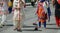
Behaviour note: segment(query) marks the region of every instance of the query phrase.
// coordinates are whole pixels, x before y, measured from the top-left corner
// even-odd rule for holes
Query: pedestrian
[[[0,25],[2,28],[4,24],[5,26],[6,18],[6,17],[8,13],[8,9],[6,1],[2,0],[1,3],[1,8],[0,9],[2,13],[2,15],[1,20],[2,18]]]
[[[56,23],[57,27],[60,27],[60,0],[52,0],[53,5],[55,9],[55,15]]]
[[[12,11],[13,2],[10,0],[8,2],[8,7],[9,15]]]
[[[44,28],[46,28],[46,23],[47,15],[46,10],[45,10],[43,5],[45,1],[46,0],[40,0],[39,4],[38,2],[37,12],[36,13],[38,17],[38,21],[39,29],[41,27],[41,23],[44,24]],[[35,30],[38,30],[38,27],[36,25]]]
[[[13,8],[14,12],[13,19],[14,30],[21,31],[23,30],[21,30],[22,26],[22,23],[25,17],[24,18],[24,13],[23,9],[25,4],[25,1],[23,0],[14,0],[13,3]]]
[[[47,10],[48,14],[48,22],[50,22],[50,18],[51,14],[50,4],[49,0],[45,0],[48,2],[48,6]]]

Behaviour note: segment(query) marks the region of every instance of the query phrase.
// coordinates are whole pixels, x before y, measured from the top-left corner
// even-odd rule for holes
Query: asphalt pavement
[[[24,8],[24,11],[25,11],[25,19],[23,23],[22,32],[15,31],[13,30],[13,26],[11,26],[11,25],[13,25],[12,16],[14,15],[12,13],[8,15],[7,15],[7,22],[6,22],[6,26],[3,27],[3,28],[0,28],[0,33],[60,33],[60,28],[57,27],[56,25],[56,22],[55,22],[55,17],[54,17],[54,9],[52,5],[49,6],[51,7],[51,12],[52,12],[51,19],[50,19],[50,22],[47,21],[47,28],[46,29],[43,27],[43,24],[41,28],[40,27],[38,31],[34,31],[34,28],[35,26],[33,25],[34,22],[38,22],[38,21],[36,21],[37,20],[37,16],[35,14],[37,7],[27,6],[26,8]],[[10,25],[10,26],[9,26]]]

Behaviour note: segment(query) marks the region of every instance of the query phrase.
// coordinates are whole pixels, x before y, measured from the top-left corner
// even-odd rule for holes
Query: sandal
[[[21,29],[17,29],[17,31],[22,32],[22,30]]]

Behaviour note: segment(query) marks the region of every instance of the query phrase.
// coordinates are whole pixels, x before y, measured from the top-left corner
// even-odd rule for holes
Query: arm
[[[25,0],[22,0],[22,2],[24,6],[25,9],[26,5]]]

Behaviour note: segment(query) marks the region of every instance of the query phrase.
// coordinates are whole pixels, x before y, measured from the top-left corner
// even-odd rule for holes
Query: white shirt
[[[14,0],[13,4],[13,8],[17,7],[15,6],[18,5],[18,7],[22,8],[23,6],[22,2],[19,3],[19,0],[17,1],[18,0]],[[23,0],[22,1],[25,3],[25,1]]]

